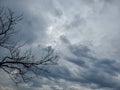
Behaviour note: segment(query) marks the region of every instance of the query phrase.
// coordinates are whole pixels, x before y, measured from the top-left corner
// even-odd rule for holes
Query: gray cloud
[[[0,6],[8,7],[17,12],[17,14],[21,13],[25,14],[23,20],[20,24],[15,27],[18,32],[14,38],[13,36],[13,40],[27,41],[28,46],[30,45],[34,47],[34,51],[39,52],[38,46],[43,48],[46,46],[53,45],[58,52],[60,56],[59,65],[49,68],[51,72],[50,74],[46,73],[42,74],[39,80],[38,78],[35,79],[27,85],[22,85],[16,88],[18,90],[37,90],[41,89],[54,90],[120,90],[119,82],[120,84],[120,69],[119,65],[120,53],[120,42],[119,44],[120,25],[119,27],[120,22],[119,18],[120,12],[119,13],[120,7],[119,8],[120,2],[117,0],[111,1],[113,0],[75,0],[77,1],[69,0],[62,0],[58,1],[54,0],[48,1],[50,0],[23,0],[19,1],[13,0],[1,0]],[[12,82],[4,82],[4,84],[8,85]],[[1,81],[1,85],[3,85],[2,83]],[[40,55],[35,54],[38,56]],[[14,84],[13,87],[14,89]]]
[[[118,63],[118,60],[104,59],[100,59],[89,54],[87,53],[92,51],[87,47],[82,47],[82,51],[80,48],[80,47],[81,46],[77,47],[73,45],[69,44],[70,47],[73,46],[71,47],[73,48],[69,48],[72,54],[73,54],[78,57],[76,58],[66,57],[66,59],[73,63],[73,66],[76,65],[80,67],[77,67],[77,70],[80,72],[72,71],[70,70],[73,68],[69,67],[70,72],[69,73],[67,72],[68,75],[65,75],[66,74],[61,72],[62,71],[58,71],[62,73],[62,75],[64,75],[64,79],[69,80],[73,82],[78,82],[78,83],[86,85],[94,84],[98,87],[91,87],[94,88],[110,88],[114,90],[118,90],[120,89],[119,84],[119,80],[117,80],[117,76],[119,75],[120,71]],[[65,76],[69,76],[70,78],[71,79],[65,78]],[[77,76],[72,76],[74,77],[70,76],[75,74],[77,74]],[[83,69],[83,71],[80,70]],[[57,76],[61,77],[58,75],[57,75]],[[62,70],[64,70],[63,68]],[[61,78],[63,78],[62,76]]]

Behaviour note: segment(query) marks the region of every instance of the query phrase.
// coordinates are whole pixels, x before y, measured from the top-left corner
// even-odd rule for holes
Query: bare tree
[[[40,71],[46,71],[48,70],[43,68],[43,67],[56,64],[57,59],[57,55],[55,54],[53,49],[50,47],[47,48],[47,51],[45,55],[41,57],[37,60],[35,58],[31,50],[27,50],[23,52],[21,49],[23,46],[24,45],[14,44],[10,44],[11,36],[15,34],[15,29],[14,29],[17,23],[22,19],[22,15],[18,16],[13,12],[9,9],[7,9],[1,8],[0,11],[0,52],[1,54],[3,48],[6,52],[7,50],[7,54],[3,55],[0,54],[0,69],[7,73],[11,78],[14,82],[18,83],[19,82],[25,82],[29,81],[32,76],[32,75],[36,75],[40,73]]]

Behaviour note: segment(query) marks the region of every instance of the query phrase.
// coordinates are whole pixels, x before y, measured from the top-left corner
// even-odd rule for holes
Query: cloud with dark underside
[[[94,89],[101,88],[110,88],[114,90],[118,90],[120,89],[119,84],[120,81],[118,80],[118,76],[120,72],[120,68],[118,64],[117,60],[105,59],[100,59],[89,54],[87,54],[91,52],[91,50],[86,46],[82,46],[81,48],[81,45],[78,46],[69,44],[68,46],[71,53],[76,56],[75,58],[69,57],[64,57],[66,60],[73,64],[74,65],[71,65],[67,67],[63,67],[63,66],[54,71],[53,69],[53,71],[54,75],[52,75],[54,78],[61,79],[61,78],[71,82],[76,82],[78,83],[86,86],[89,85]],[[77,70],[72,70],[76,65]],[[68,42],[67,40],[63,40],[62,38],[63,42]],[[91,86],[91,84],[95,84],[95,86]],[[68,67],[68,71],[67,69]],[[55,74],[56,72],[56,76]],[[79,54],[81,55],[78,55]]]

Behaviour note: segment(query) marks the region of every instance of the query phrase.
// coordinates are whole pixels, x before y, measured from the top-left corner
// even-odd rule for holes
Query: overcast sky
[[[52,72],[48,75],[41,75],[42,79],[35,78],[34,81],[29,84],[22,84],[18,87],[14,86],[7,76],[3,79],[0,74],[0,89],[6,90],[8,88],[11,90],[120,90],[120,60],[119,62],[120,56],[120,0],[0,0],[0,7],[6,7],[10,8],[18,14],[23,14],[23,19],[20,24],[16,26],[16,29],[19,33],[15,36],[14,40],[27,41],[28,46],[31,46],[37,49],[43,46],[51,46],[59,53],[60,57],[59,61],[59,65],[50,68]]]

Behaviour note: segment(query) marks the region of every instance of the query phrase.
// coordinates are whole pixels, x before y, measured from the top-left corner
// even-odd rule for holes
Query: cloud
[[[0,86],[0,90],[16,90],[10,87],[6,87]]]
[[[85,86],[88,85],[90,86],[89,88],[97,89],[98,88],[110,88],[114,90],[115,88],[115,90],[119,90],[120,89],[119,84],[119,80],[116,79],[120,78],[118,76],[120,72],[119,65],[116,64],[118,64],[118,60],[105,59],[101,59],[93,56],[90,54],[88,54],[89,51],[89,53],[92,51],[87,47],[82,47],[80,50],[80,46],[78,47],[77,47],[73,45],[69,44],[68,47],[73,47],[68,49],[70,49],[69,51],[74,55],[78,57],[73,58],[75,57],[69,57],[71,56],[64,57],[65,59],[69,61],[70,62],[65,62],[67,63],[67,67],[65,67],[63,68],[64,65],[62,64],[63,65],[61,69],[61,67],[56,70],[59,72],[55,72],[54,70],[53,74],[54,72],[57,73],[61,73],[61,75],[57,75],[56,73],[57,78],[62,78],[71,82],[77,82],[77,83],[85,85]],[[65,68],[69,68],[68,69],[67,72]],[[95,86],[91,86],[91,85],[92,84],[96,85]],[[63,40],[63,41],[67,41],[68,42],[67,40]],[[54,78],[56,77],[54,76],[53,76]],[[75,51],[76,50],[78,51]],[[79,54],[81,55],[78,55]],[[71,62],[73,63],[70,63]]]
[[[27,44],[33,46],[35,50],[39,51],[37,46],[43,47],[46,46],[53,45],[58,52],[60,56],[59,65],[49,68],[51,72],[50,74],[41,74],[41,79],[36,78],[34,81],[29,84],[29,86],[25,85],[21,85],[17,90],[34,90],[44,89],[51,90],[107,90],[120,90],[119,82],[120,84],[120,69],[119,65],[120,53],[120,45],[119,41],[120,27],[120,22],[119,18],[120,12],[120,2],[117,0],[111,1],[113,0],[75,0],[77,1],[69,0],[62,0],[58,1],[54,0],[51,1],[47,0],[28,0],[30,1],[24,0],[18,1],[14,0],[8,1],[10,0],[1,0],[1,6],[6,6],[11,8],[17,12],[18,15],[21,11],[25,15],[23,20],[16,28],[19,32],[14,38],[14,40],[28,41]]]

